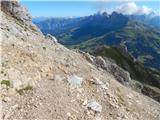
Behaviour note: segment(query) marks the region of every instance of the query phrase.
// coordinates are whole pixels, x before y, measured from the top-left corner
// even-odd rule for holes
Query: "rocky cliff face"
[[[3,10],[1,12],[2,17],[1,24],[1,33],[2,37],[0,53],[1,51],[1,72],[0,76],[1,88],[1,114],[2,119],[32,119],[65,120],[117,120],[121,119],[126,120],[160,120],[160,104],[152,99],[135,92],[121,85],[112,74],[102,69],[103,59],[97,58],[92,59],[91,55],[81,54],[80,52],[72,51],[57,43],[54,37],[44,37],[31,22],[29,15],[26,10],[20,6],[18,2],[1,2]]]
[[[32,24],[32,20],[31,17],[27,11],[27,9],[20,5],[17,0],[13,1],[15,2],[5,1],[1,2],[1,10],[7,14],[8,15],[14,17],[12,18],[16,18],[14,19],[19,21],[17,22],[19,22],[23,25],[25,25],[29,27],[34,27],[36,26]]]

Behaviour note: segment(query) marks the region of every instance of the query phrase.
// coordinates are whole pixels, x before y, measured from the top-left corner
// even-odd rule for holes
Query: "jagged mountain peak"
[[[2,65],[0,77],[1,87],[2,114],[2,119],[44,119],[51,120],[55,119],[66,120],[79,120],[77,119],[86,120],[104,120],[108,119],[112,120],[117,119],[124,119],[129,120],[133,119],[138,120],[144,119],[159,120],[159,115],[160,107],[159,103],[120,84],[116,79],[113,74],[107,71],[110,67],[110,61],[106,62],[102,57],[95,57],[83,52],[70,50],[58,43],[56,41],[54,37],[50,35],[44,36],[38,30],[33,30],[31,26],[26,27],[21,20],[13,19],[15,15],[8,14],[4,9],[2,12],[2,18],[1,32],[3,37],[3,41],[1,44],[1,65]],[[125,74],[123,75],[129,77],[129,74],[122,70],[120,71]],[[114,65],[114,69],[119,69]],[[116,76],[120,78],[122,74]],[[20,6],[16,9],[22,9]],[[103,69],[104,66],[107,69]]]
[[[110,16],[111,17],[124,17],[126,16],[122,14],[115,11],[113,11]]]

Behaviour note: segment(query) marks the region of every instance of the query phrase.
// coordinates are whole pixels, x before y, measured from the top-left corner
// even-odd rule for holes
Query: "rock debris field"
[[[26,9],[19,4],[19,2],[10,2],[2,1],[1,22],[1,33],[2,37],[1,40],[1,75],[0,73],[1,91],[0,95],[1,103],[1,117],[5,120],[9,119],[11,120],[15,119],[20,120],[32,120],[36,119],[40,120],[160,120],[160,104],[152,99],[134,91],[120,84],[113,75],[105,70],[99,65],[103,60],[95,64],[93,63],[100,58],[96,58],[86,53],[82,53],[77,50],[69,50],[57,42],[56,38],[49,36],[44,36],[31,21],[31,18]]]

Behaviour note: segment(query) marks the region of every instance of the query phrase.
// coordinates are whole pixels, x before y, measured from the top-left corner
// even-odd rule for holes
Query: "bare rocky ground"
[[[33,119],[44,120],[160,120],[160,104],[152,99],[134,91],[120,84],[112,74],[104,70],[96,64],[89,62],[87,54],[82,54],[77,51],[73,51],[68,49],[56,42],[55,38],[43,36],[41,32],[31,23],[31,19],[27,11],[16,2],[2,2],[1,21],[1,73],[0,77],[1,87],[0,97],[1,101],[1,115],[2,119],[33,120]],[[101,59],[100,63],[104,61]]]

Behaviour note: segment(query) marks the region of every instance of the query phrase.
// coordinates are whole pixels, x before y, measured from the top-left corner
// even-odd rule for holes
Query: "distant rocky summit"
[[[1,22],[1,33],[2,37],[0,53],[1,51],[1,70],[0,74],[1,96],[1,120],[16,119],[21,120],[28,119],[63,120],[160,120],[160,103],[159,103],[148,97],[134,91],[124,86],[118,82],[118,77],[103,68],[103,66],[107,64],[109,66],[101,57],[94,57],[86,53],[70,50],[66,48],[62,45],[56,42],[55,38],[50,36],[46,37],[32,24],[30,15],[28,13],[17,1],[1,1],[2,9],[1,13],[2,17]],[[128,73],[123,74],[124,79],[130,82],[130,77]],[[118,73],[118,76],[123,75]]]

